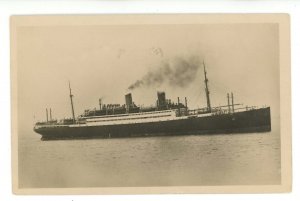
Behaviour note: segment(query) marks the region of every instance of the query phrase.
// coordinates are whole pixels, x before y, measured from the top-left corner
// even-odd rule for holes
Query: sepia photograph
[[[12,103],[13,189],[15,194],[112,194],[167,193],[231,193],[262,192],[289,192],[291,188],[291,129],[289,16],[284,14],[192,14],[159,15],[117,15],[11,16],[11,69]]]

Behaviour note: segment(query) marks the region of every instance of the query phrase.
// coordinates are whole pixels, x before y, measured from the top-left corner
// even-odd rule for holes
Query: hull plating
[[[266,132],[271,131],[270,107],[242,112],[237,112],[233,114],[214,115],[205,117],[199,117],[166,121],[129,124],[111,125],[95,126],[72,127],[68,126],[50,127],[35,129],[36,132],[42,135],[42,139],[47,140],[53,139],[92,138],[109,138],[132,137],[155,136],[185,135],[194,134],[207,134],[230,133]]]

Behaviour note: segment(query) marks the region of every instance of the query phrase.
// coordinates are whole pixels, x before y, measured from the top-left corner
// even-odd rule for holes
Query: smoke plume
[[[182,88],[187,86],[194,81],[197,76],[198,71],[200,66],[199,57],[190,57],[186,59],[181,57],[177,57],[168,62],[164,61],[156,70],[148,72],[142,79],[138,80],[127,88],[130,90],[133,90],[142,87],[148,87],[153,86],[158,87],[163,84],[167,84],[173,87],[180,87]]]

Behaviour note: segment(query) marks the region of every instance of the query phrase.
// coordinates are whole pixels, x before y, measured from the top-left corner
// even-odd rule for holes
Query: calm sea
[[[146,186],[207,185],[240,185],[263,184],[280,184],[280,140],[278,132],[273,131],[268,133],[212,135],[200,135],[165,137],[109,139],[71,140],[53,141],[41,141],[40,136],[34,133],[28,133],[19,139],[19,184],[21,188],[40,187],[91,187]]]

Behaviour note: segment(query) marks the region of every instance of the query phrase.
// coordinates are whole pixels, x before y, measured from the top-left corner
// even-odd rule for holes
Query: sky
[[[189,108],[205,107],[206,103],[204,87],[203,62],[205,62],[212,106],[226,105],[227,101],[226,96],[227,92],[234,92],[235,103],[242,103],[249,106],[253,105],[260,106],[266,105],[271,106],[272,115],[279,115],[279,56],[278,25],[270,23],[247,23],[243,24],[198,24],[142,25],[106,25],[84,26],[30,26],[18,27],[17,34],[17,56],[18,112],[19,128],[32,129],[33,124],[37,121],[46,119],[45,108],[52,108],[52,116],[57,119],[71,117],[68,82],[70,81],[74,98],[75,116],[83,113],[85,109],[99,108],[98,99],[102,98],[103,103],[125,104],[125,93],[132,93],[133,99],[136,105],[155,105],[157,91],[165,91],[167,97],[176,102],[178,96],[182,102],[187,96]],[[148,82],[132,90],[127,89],[138,81],[146,81],[148,76]],[[173,77],[185,79],[182,83]],[[149,75],[152,76],[149,82]]]

